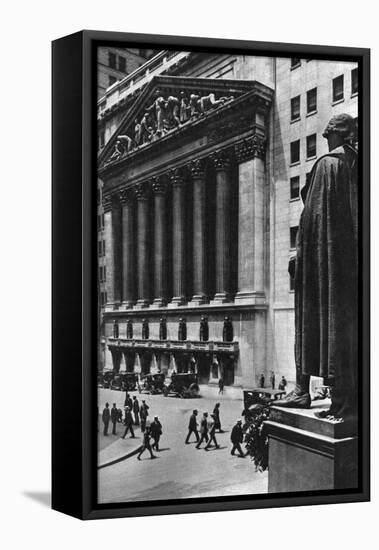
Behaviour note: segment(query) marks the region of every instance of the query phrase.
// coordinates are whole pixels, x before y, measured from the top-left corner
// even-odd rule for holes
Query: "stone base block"
[[[180,306],[182,306],[186,304],[186,300],[185,297],[179,296],[177,296],[172,298],[171,302],[168,303],[167,307],[171,309],[172,308],[176,308]]]
[[[273,407],[269,422],[265,422],[269,443],[269,458],[268,489],[270,493],[317,490],[329,490],[347,488],[356,488],[358,483],[358,453],[357,446],[358,438],[354,435],[348,435],[350,425],[337,424],[325,419],[319,419],[314,416],[314,412],[323,408],[313,406],[311,410],[291,409],[284,409]]]

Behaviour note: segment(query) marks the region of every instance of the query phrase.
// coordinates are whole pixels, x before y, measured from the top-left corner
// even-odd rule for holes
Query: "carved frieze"
[[[224,171],[229,169],[231,162],[231,153],[232,152],[227,149],[223,149],[213,153],[209,156],[217,172],[218,171]]]

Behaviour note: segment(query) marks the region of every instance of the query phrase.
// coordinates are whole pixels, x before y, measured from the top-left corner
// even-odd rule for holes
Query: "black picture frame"
[[[53,77],[52,85],[53,101],[52,151],[53,157],[53,193],[52,200],[53,222],[52,276],[53,280],[52,425],[52,508],[81,519],[90,519],[169,514],[366,501],[370,499],[370,383],[369,366],[370,344],[370,231],[370,49],[293,44],[107,32],[86,30],[54,41],[52,45]],[[96,146],[96,47],[103,44],[186,49],[214,52],[235,52],[246,54],[357,61],[359,67],[360,121],[359,129],[361,193],[360,202],[360,294],[360,346],[359,487],[355,490],[344,490],[228,497],[101,505],[96,503],[96,426],[93,420],[96,416],[96,350],[97,338],[96,315],[97,292],[96,285]]]

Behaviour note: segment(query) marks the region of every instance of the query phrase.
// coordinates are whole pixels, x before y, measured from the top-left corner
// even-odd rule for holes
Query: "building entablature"
[[[205,342],[201,341],[188,341],[164,340],[142,339],[126,339],[109,337],[107,340],[108,349],[112,350],[116,349],[122,351],[136,351],[140,350],[161,351],[171,352],[180,351],[194,352],[217,353],[225,353],[235,355],[239,353],[239,345],[238,341],[229,342],[209,341]]]
[[[229,149],[239,155],[241,150],[241,146],[235,151],[235,143],[254,137],[254,141],[248,149],[252,154],[263,155],[266,136],[266,118],[274,92],[269,88],[257,82],[251,81],[180,77],[155,77],[128,113],[113,136],[109,141],[99,158],[99,174],[108,189],[133,185],[153,175],[157,175],[174,166],[184,165],[194,159],[207,158],[220,147]]]

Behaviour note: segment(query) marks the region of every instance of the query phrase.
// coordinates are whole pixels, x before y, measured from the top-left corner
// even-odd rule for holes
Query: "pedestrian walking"
[[[197,410],[193,410],[193,412],[190,418],[188,428],[188,433],[185,442],[188,445],[191,434],[194,433],[196,438],[197,443],[198,443],[200,439],[199,435],[198,430],[197,416],[198,412]]]
[[[146,427],[147,418],[149,413],[148,414],[149,407],[146,403],[145,400],[142,400],[142,405],[141,403],[139,414],[140,412],[141,430],[143,432],[144,432]]]
[[[270,379],[271,388],[274,390],[275,388],[275,374],[272,370],[271,372]]]
[[[163,432],[162,431],[162,425],[160,421],[159,420],[158,416],[155,416],[153,421],[150,426],[151,435],[154,441],[152,448],[159,452],[159,444],[160,438]]]
[[[215,420],[215,429],[219,431],[219,433],[223,433],[223,431],[221,427],[220,414],[220,403],[216,403],[215,407],[214,408],[213,413]]]
[[[124,405],[124,407],[128,407],[130,410],[131,412],[133,409],[133,403],[132,399],[127,391],[126,393]]]
[[[122,438],[125,439],[126,435],[130,429],[131,437],[131,438],[135,438],[135,436],[133,428],[133,418],[130,410],[129,407],[125,407],[125,416],[124,420],[125,430],[123,435]]]
[[[243,452],[241,446],[242,441],[243,443],[243,435],[242,422],[241,420],[237,420],[237,421],[231,432],[231,440],[233,447],[232,445],[231,455],[235,456],[235,453],[236,449],[239,453],[240,457],[245,458],[245,456]]]
[[[103,410],[102,416],[102,420],[104,425],[103,435],[106,436],[108,435],[108,429],[110,420],[110,416],[109,403],[106,403],[105,407]]]
[[[212,412],[211,417],[208,426],[209,441],[207,443],[204,450],[206,450],[206,451],[212,446],[212,442],[213,442],[216,449],[217,449],[221,446],[219,446],[215,436],[216,431],[215,416]]]
[[[134,421],[135,425],[139,426],[139,410],[140,412],[139,402],[136,396],[133,396],[133,404],[132,402],[133,408],[132,408],[134,415]]]
[[[116,427],[118,419],[118,410],[115,402],[113,404],[112,408],[110,412],[112,424],[113,424],[112,435],[116,435]]]
[[[221,377],[219,380],[218,384],[219,386],[219,394],[223,394],[224,392],[224,388],[225,384],[224,383],[224,379]]]
[[[147,450],[151,453],[150,454],[151,459],[156,458],[152,451],[150,443],[151,435],[150,427],[146,427],[145,434],[144,432],[143,444],[141,449],[137,457],[138,460],[141,460],[141,455],[145,452],[143,451]]]
[[[283,375],[282,377],[278,387],[279,390],[285,391],[287,385],[287,381],[285,377]]]
[[[204,411],[200,424],[200,439],[197,444],[195,448],[199,449],[203,441],[208,442],[208,413]]]

